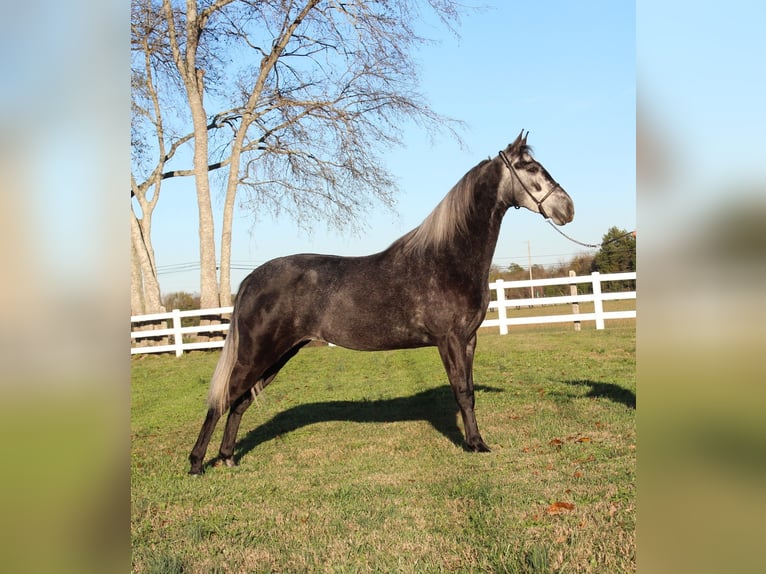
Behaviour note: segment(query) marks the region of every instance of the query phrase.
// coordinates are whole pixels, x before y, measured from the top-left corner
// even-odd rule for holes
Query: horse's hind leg
[[[216,425],[221,416],[229,406],[227,403],[220,412],[217,407],[211,406],[208,410],[197,440],[189,457],[191,465],[189,474],[195,475],[202,474],[205,454]],[[241,364],[238,363],[234,365],[228,384],[236,386],[246,379],[247,372]]]
[[[197,440],[189,457],[191,465],[189,474],[196,475],[202,474],[203,470],[202,464],[204,460],[205,453],[214,429],[221,415],[215,408],[211,407],[208,410]]]
[[[237,435],[243,414],[247,410],[254,400],[255,396],[261,390],[256,390],[256,387],[262,389],[271,382],[277,373],[265,380],[260,379],[257,384],[252,387],[235,400],[230,410],[219,452],[219,460],[231,468],[236,465],[233,455]]]
[[[262,377],[254,381],[250,378],[246,390],[238,396],[231,406],[219,452],[219,459],[228,466],[235,466],[233,455],[237,435],[243,414],[253,402],[255,395],[272,382],[281,369],[308,341],[303,341],[286,352],[278,361],[265,371]]]

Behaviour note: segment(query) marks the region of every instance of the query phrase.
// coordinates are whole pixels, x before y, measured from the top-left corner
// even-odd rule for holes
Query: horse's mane
[[[473,210],[475,198],[474,189],[476,180],[482,167],[492,160],[483,160],[463,176],[419,226],[408,233],[394,243],[406,252],[423,252],[430,249],[437,250],[455,237],[456,233],[464,233],[467,229],[467,220]]]

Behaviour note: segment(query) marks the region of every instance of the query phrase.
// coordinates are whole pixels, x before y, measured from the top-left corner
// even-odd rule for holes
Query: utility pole
[[[532,274],[531,247],[531,241],[529,240],[527,241],[528,247],[528,263],[529,277],[530,281],[533,279]],[[530,285],[530,294],[531,298],[534,298],[534,289],[532,285]]]

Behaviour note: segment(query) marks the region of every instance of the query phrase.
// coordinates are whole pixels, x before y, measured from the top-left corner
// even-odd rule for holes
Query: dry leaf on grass
[[[551,504],[547,509],[548,515],[556,515],[561,514],[565,512],[573,510],[575,508],[575,504],[559,501],[558,501]]]
[[[593,462],[595,461],[595,456],[591,454],[587,457],[586,458],[578,459],[572,462],[573,465],[584,464],[584,463]]]

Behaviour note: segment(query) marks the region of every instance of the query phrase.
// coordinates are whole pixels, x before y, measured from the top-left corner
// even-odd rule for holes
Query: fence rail
[[[595,272],[590,275],[516,281],[497,280],[488,285],[494,295],[488,306],[488,311],[497,311],[497,318],[485,319],[481,327],[498,327],[500,334],[508,334],[508,326],[572,322],[578,327],[583,321],[595,321],[596,329],[604,329],[607,320],[636,318],[636,310],[605,311],[603,303],[609,301],[636,299],[636,291],[603,292],[602,284],[607,282],[636,280],[636,272],[604,274]],[[165,313],[131,316],[131,354],[173,352],[179,357],[184,351],[219,348],[223,347],[224,341],[184,341],[184,335],[213,334],[218,335],[225,334],[229,328],[228,322],[195,326],[182,327],[182,319],[186,317],[209,317],[219,321],[228,321],[227,315],[231,314],[233,307],[221,307],[209,309],[184,311],[175,310]],[[567,285],[573,288],[580,283],[592,286],[592,293],[561,296],[514,298],[507,297],[507,291],[512,289]],[[572,312],[565,314],[518,317],[509,317],[509,309],[525,307],[533,307],[572,304]],[[140,346],[139,341],[149,339],[166,339],[173,342]],[[594,312],[578,313],[578,304],[593,302]],[[161,328],[141,330],[140,328],[157,325]],[[169,323],[173,326],[165,327]]]

